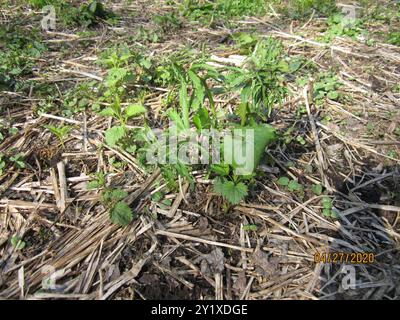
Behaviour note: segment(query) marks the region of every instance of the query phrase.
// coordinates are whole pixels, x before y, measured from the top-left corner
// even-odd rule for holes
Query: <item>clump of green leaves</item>
[[[311,15],[314,11],[318,16],[328,17],[338,11],[335,0],[326,0],[322,1],[318,0],[290,0],[288,1],[283,1],[279,6],[279,11],[291,19],[302,20],[307,20]]]
[[[122,226],[126,226],[133,220],[134,216],[132,211],[128,204],[124,200],[128,196],[127,192],[121,189],[107,189],[102,192],[101,196],[101,200],[104,206],[108,209],[109,213],[110,220],[114,223]]]
[[[116,100],[108,107],[102,110],[99,114],[102,116],[112,117],[116,119],[120,124],[112,127],[106,130],[105,135],[105,141],[109,146],[113,147],[127,135],[128,131],[126,125],[127,121],[131,118],[140,116],[146,112],[146,108],[141,104],[132,104],[128,105],[125,109],[122,109],[121,104],[118,97],[116,97]]]
[[[11,245],[17,250],[21,250],[25,248],[26,244],[22,239],[22,238],[17,235],[15,235],[11,237]]]
[[[334,74],[330,73],[325,73],[320,75],[318,80],[314,83],[314,92],[313,96],[317,101],[317,103],[321,103],[324,98],[328,98],[332,100],[337,100],[340,98],[340,94],[338,90],[342,85],[338,79]]]
[[[119,124],[112,127],[107,130],[105,134],[106,143],[112,147],[116,146],[117,143],[122,141],[128,134],[128,130],[126,126],[129,119],[143,115],[147,111],[142,101],[135,103],[130,103],[124,109],[122,102],[126,95],[126,86],[132,81],[138,78],[138,68],[150,68],[151,64],[149,60],[142,56],[131,52],[127,46],[123,45],[110,50],[100,59],[99,63],[108,67],[107,75],[102,85],[103,95],[99,100],[98,104],[106,102],[108,106],[99,111],[99,115],[107,117],[113,117]]]
[[[356,37],[366,32],[363,28],[363,20],[359,19],[351,20],[347,18],[341,14],[336,14],[329,17],[328,22],[328,27],[322,39],[323,41],[327,42],[331,42],[335,38],[339,36],[345,36],[350,37],[356,39]]]
[[[51,5],[55,7],[57,17],[61,23],[65,26],[70,27],[74,27],[79,26],[88,27],[96,24],[100,20],[114,17],[113,13],[105,9],[101,1],[95,1],[95,0],[83,3],[78,6],[76,6],[68,2],[59,0],[29,0],[30,4],[37,8],[42,8],[47,5]]]
[[[90,106],[93,100],[95,95],[94,90],[96,86],[97,82],[95,81],[91,81],[89,82],[85,82],[77,84],[76,86],[69,90],[63,98],[64,102],[62,106],[62,111],[63,115],[68,116],[84,111]]]
[[[166,32],[172,30],[176,30],[182,27],[182,22],[179,18],[175,13],[171,12],[172,13],[168,13],[161,15],[156,15],[153,17],[153,21],[157,24],[162,31],[162,32]]]
[[[391,31],[393,32],[389,32],[387,36],[386,42],[393,45],[400,46],[400,32],[396,31]]]
[[[90,189],[97,189],[104,188],[106,185],[106,174],[103,172],[98,172],[94,174],[94,179],[88,183],[87,188]]]
[[[61,126],[45,125],[44,127],[47,129],[58,138],[62,146],[64,147],[64,143],[68,136],[68,135],[72,128],[71,126]]]
[[[23,77],[31,73],[36,61],[35,59],[39,58],[45,50],[46,48],[41,41],[40,34],[34,30],[32,31],[27,31],[13,25],[0,28],[0,80],[0,89],[7,89],[5,90],[17,89]]]
[[[215,21],[227,21],[231,18],[245,16],[245,15],[256,16],[265,14],[266,10],[266,1],[260,0],[221,0],[200,2],[195,0],[184,0],[180,8],[182,14],[192,20],[201,21],[199,22],[210,24]]]
[[[318,196],[322,194],[323,188],[321,184],[316,184],[312,185],[312,190],[315,195]]]
[[[232,205],[238,204],[248,193],[248,189],[245,183],[253,178],[255,172],[262,158],[266,147],[276,139],[275,132],[271,126],[260,124],[258,125],[236,128],[236,130],[241,129],[244,134],[249,129],[254,131],[254,140],[248,139],[244,139],[239,135],[235,135],[232,140],[238,139],[237,142],[242,143],[242,150],[235,150],[235,146],[239,146],[239,143],[232,143],[232,147],[224,146],[223,160],[221,164],[215,164],[210,166],[210,171],[218,176],[214,181],[214,191],[219,194]],[[245,163],[237,163],[234,155],[243,152],[246,148],[246,144],[250,144],[253,149],[253,159],[247,159],[247,154],[246,157]],[[233,160],[231,164],[224,163],[228,158]]]
[[[304,193],[304,188],[300,183],[295,180],[291,180],[287,177],[281,177],[277,182],[277,184],[284,187],[290,192],[295,192],[299,194],[299,195],[303,195]]]
[[[248,193],[247,185],[242,182],[238,182],[230,181],[223,177],[217,177],[214,182],[214,191],[219,194],[232,205],[235,205],[240,203]]]
[[[286,94],[286,88],[284,85],[284,74],[289,71],[289,66],[282,56],[282,46],[276,39],[268,38],[269,39],[259,41],[255,47],[246,64],[246,68],[230,68],[231,73],[226,76],[226,83],[232,90],[239,90],[242,102],[237,112],[241,119],[243,126],[248,118],[261,118],[264,122],[271,113],[274,105],[281,102]]]
[[[23,153],[19,153],[15,155],[10,157],[9,160],[15,164],[18,168],[22,169],[26,167],[24,160],[24,155]]]
[[[323,210],[323,214],[325,217],[329,217],[337,219],[338,217],[338,216],[335,209],[333,208],[332,199],[329,197],[324,196],[322,200]]]

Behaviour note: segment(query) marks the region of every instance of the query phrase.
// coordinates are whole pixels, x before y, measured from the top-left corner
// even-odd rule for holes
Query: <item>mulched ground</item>
[[[267,156],[274,159],[274,165],[265,165],[247,200],[225,212],[220,198],[213,193],[211,184],[201,172],[196,173],[197,185],[184,194],[168,194],[173,203],[169,208],[151,201],[150,194],[159,187],[155,182],[161,179],[159,171],[145,173],[137,167],[133,156],[116,148],[98,149],[109,121],[89,111],[66,118],[56,113],[37,116],[34,112],[40,99],[35,97],[35,90],[30,94],[2,91],[0,97],[2,117],[9,119],[20,129],[16,135],[6,138],[0,145],[0,152],[6,154],[13,147],[24,153],[28,166],[24,169],[10,168],[0,178],[0,297],[6,299],[327,299],[398,299],[400,286],[399,243],[400,181],[399,160],[388,153],[391,149],[400,154],[400,143],[395,131],[400,125],[400,94],[392,89],[400,80],[400,48],[377,40],[372,48],[361,41],[338,37],[331,45],[320,45],[314,41],[321,31],[321,22],[316,17],[305,24],[281,25],[278,17],[244,18],[235,31],[247,30],[251,26],[262,34],[281,40],[288,56],[300,55],[315,62],[320,72],[333,69],[343,84],[339,91],[352,99],[339,102],[328,100],[318,107],[308,100],[306,90],[292,82],[287,84],[294,93],[273,115],[270,123],[283,132],[292,126],[305,135],[306,144],[276,144],[269,147]],[[151,5],[146,1],[128,5],[109,4],[114,12],[123,16],[118,27],[99,25],[94,34],[84,41],[70,30],[42,33],[51,50],[38,61],[38,69],[31,77],[39,82],[57,86],[62,91],[76,83],[104,76],[104,72],[94,62],[100,53],[113,43],[126,40],[141,25],[149,29],[153,28],[151,14],[171,10],[171,6]],[[223,27],[213,29],[186,22],[180,31],[170,33],[159,43],[147,43],[149,52],[160,56],[190,44],[197,51],[206,42],[208,51],[218,57],[227,57],[238,52],[228,44],[225,51],[218,45],[234,31]],[[99,192],[87,190],[87,183],[100,167],[113,174],[110,182],[129,191],[128,203],[140,217],[124,229],[113,224],[99,201]],[[374,252],[376,259],[375,263],[350,265],[355,268],[356,289],[347,289],[343,280],[346,276],[342,264],[314,263],[315,252]],[[328,188],[341,219],[326,218],[322,214],[322,197],[308,191],[313,184],[322,182]],[[54,147],[58,143],[42,125],[69,122],[76,126],[63,150]],[[284,175],[308,186],[304,198],[288,192],[275,182]],[[156,111],[166,91],[154,89],[146,100],[146,108]],[[26,248],[16,251],[9,240],[15,233],[25,240]],[[39,20],[33,12],[24,11],[27,29]],[[116,169],[109,164],[111,156],[127,162],[125,169]],[[42,282],[51,273],[56,281],[55,289],[45,289]],[[237,102],[223,95],[217,105],[234,106]],[[13,8],[2,10],[4,20],[13,21]],[[309,104],[309,110],[300,117],[296,116],[297,107]],[[81,130],[89,132],[86,141],[82,141]],[[248,230],[247,225],[257,225],[257,231]],[[64,204],[56,199],[65,192]],[[327,123],[321,120],[328,115],[332,119]]]

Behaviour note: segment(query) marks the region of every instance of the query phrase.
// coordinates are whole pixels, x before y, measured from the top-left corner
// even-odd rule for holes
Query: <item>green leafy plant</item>
[[[64,147],[64,143],[68,136],[68,135],[72,128],[71,126],[61,126],[45,125],[44,127],[47,129],[59,139],[62,146]]]
[[[22,169],[26,167],[24,160],[24,155],[23,153],[19,153],[15,155],[10,157],[9,160],[15,163],[15,164],[18,168]]]
[[[161,29],[164,32],[172,30],[176,30],[182,27],[182,22],[176,14],[172,12],[173,13],[168,13],[161,15],[154,15],[153,20]]]
[[[282,177],[278,179],[277,184],[284,187],[290,192],[295,192],[299,194],[301,197],[304,193],[304,187],[299,183],[295,180],[290,180],[290,179],[286,177]]]
[[[102,116],[110,116],[114,118],[119,122],[119,126],[114,126],[106,130],[105,135],[105,140],[108,145],[114,147],[122,138],[126,136],[128,130],[126,126],[128,120],[131,118],[137,117],[144,114],[146,112],[146,108],[141,104],[132,104],[128,105],[125,109],[122,109],[120,101],[118,97],[116,97],[115,102],[108,107],[102,110],[99,114]]]
[[[224,21],[228,22],[228,19],[248,15],[256,16],[265,14],[266,6],[266,1],[260,0],[226,0],[206,1],[202,2],[194,0],[184,0],[180,8],[182,14],[192,20],[196,20],[208,24],[212,24],[213,21]]]
[[[322,201],[323,209],[323,215],[327,217],[336,218],[334,219],[338,218],[338,216],[335,209],[333,208],[332,199],[329,197],[323,197]]]
[[[242,144],[242,150],[245,150],[245,144],[250,144],[253,149],[253,155],[252,164],[247,161],[243,164],[238,164],[235,160],[234,154],[240,152],[233,147],[238,144],[233,143],[231,148],[224,147],[223,159],[232,159],[234,163],[228,164],[224,163],[224,161],[220,164],[210,166],[210,171],[217,175],[217,177],[214,181],[214,191],[219,194],[232,205],[238,204],[248,193],[248,188],[245,183],[250,179],[252,179],[264,153],[266,147],[276,139],[275,131],[271,126],[262,124],[247,127],[240,127],[240,128],[244,134],[248,129],[254,130],[254,140],[246,140],[239,136],[235,136],[233,140],[237,137]],[[235,170],[244,170],[242,175],[237,175]]]
[[[325,73],[320,75],[318,80],[314,85],[314,97],[317,101],[317,103],[321,103],[322,102],[324,98],[328,98],[332,100],[337,100],[340,98],[340,94],[338,90],[342,85],[336,76],[330,73]]]
[[[17,235],[15,235],[11,237],[11,245],[17,250],[21,250],[25,248],[26,244],[23,240],[22,242],[22,238]]]
[[[105,9],[101,1],[91,1],[83,3],[78,6],[75,5],[66,1],[58,0],[29,0],[29,3],[33,6],[37,8],[42,8],[47,5],[51,5],[55,7],[57,17],[59,17],[59,21],[65,26],[79,26],[88,27],[94,25],[101,19],[105,19],[115,17],[115,16],[112,12]]]
[[[87,188],[90,189],[95,189],[104,188],[106,185],[106,174],[103,172],[98,172],[94,174],[94,179],[88,183]]]
[[[313,12],[320,16],[330,16],[338,11],[335,0],[326,0],[322,1],[318,0],[291,0],[287,1],[283,1],[278,8],[280,12],[287,16],[291,19],[304,20],[308,19]]]
[[[250,119],[254,123],[255,118],[261,118],[264,122],[272,111],[274,105],[281,102],[287,92],[284,83],[284,74],[289,71],[289,65],[282,57],[282,48],[280,43],[276,39],[268,38],[268,39],[259,41],[256,45],[253,52],[250,56],[245,64],[246,68],[238,68],[234,67],[230,68],[230,72],[225,79],[229,88],[239,91],[241,96],[241,103],[239,108],[236,113],[241,119],[242,126]]]
[[[219,194],[231,204],[235,205],[240,203],[248,193],[248,189],[246,185],[242,182],[238,182],[236,183],[232,181],[227,180],[227,179],[222,177],[218,177],[214,182],[214,191]]]
[[[4,161],[4,156],[1,152],[0,154],[0,177],[3,173],[3,169],[5,168],[6,164],[5,159]]]
[[[0,56],[0,90],[4,89],[8,90],[12,89],[16,89],[23,84],[23,77],[31,73],[36,61],[46,49],[45,45],[41,41],[40,35],[36,30],[28,31],[13,25],[8,25],[3,28],[0,28],[0,41],[1,45]]]
[[[321,184],[315,184],[313,185],[312,186],[312,190],[314,194],[318,196],[322,194],[322,192],[323,188]]]
[[[325,42],[330,42],[334,39],[339,36],[345,36],[350,37],[356,39],[356,37],[362,34],[367,32],[363,28],[363,20],[359,19],[354,20],[350,20],[341,14],[337,13],[329,17],[328,22],[328,27],[324,35],[321,40]]]
[[[119,189],[110,189],[108,188],[102,192],[101,198],[103,205],[108,209],[109,213],[110,220],[114,223],[122,226],[126,226],[133,220],[134,216],[132,211],[128,204],[123,200],[129,195],[126,191]]]

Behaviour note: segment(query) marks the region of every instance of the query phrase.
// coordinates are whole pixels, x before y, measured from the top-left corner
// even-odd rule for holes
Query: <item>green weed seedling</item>
[[[116,146],[117,142],[119,142],[122,138],[126,136],[128,130],[126,126],[127,122],[130,118],[138,117],[146,112],[146,108],[141,104],[133,104],[129,105],[124,109],[122,109],[119,97],[115,97],[115,102],[108,107],[102,110],[99,115],[108,117],[112,117],[119,122],[119,125],[110,128],[106,130],[105,135],[105,140],[108,145],[112,147]]]
[[[26,244],[22,239],[22,238],[17,235],[15,235],[11,237],[11,245],[17,250],[21,250],[25,248]]]
[[[318,80],[314,85],[314,99],[316,99],[318,104],[319,103],[323,103],[322,102],[324,98],[328,98],[332,100],[337,100],[340,98],[340,94],[338,91],[342,85],[336,76],[330,73],[323,73],[325,74],[321,74]]]
[[[19,153],[15,155],[10,157],[9,160],[15,164],[18,168],[22,169],[26,167],[24,160],[24,155],[23,153]]]
[[[302,197],[304,194],[304,187],[299,183],[295,180],[290,180],[289,178],[285,177],[280,177],[277,182],[277,184],[286,188],[289,192],[293,192],[298,194],[298,195]]]
[[[68,135],[72,128],[71,126],[61,126],[45,125],[44,127],[47,129],[58,138],[62,146],[64,147],[64,143],[68,136]]]
[[[127,192],[121,189],[114,189],[106,188],[101,195],[101,201],[106,208],[109,212],[110,220],[114,223],[122,226],[126,226],[133,220],[134,216],[132,211],[128,204],[122,200],[129,196]]]
[[[3,175],[3,171],[6,165],[6,163],[4,159],[4,156],[1,152],[0,155],[0,176]]]
[[[326,217],[330,217],[336,219],[339,217],[337,213],[335,208],[333,206],[332,201],[333,200],[329,197],[324,196],[322,200],[323,210],[323,215]]]
[[[271,113],[274,105],[282,101],[287,92],[284,83],[284,74],[290,70],[288,64],[282,57],[282,49],[281,44],[274,39],[270,38],[264,40],[260,40],[256,45],[246,64],[247,68],[230,68],[230,72],[225,79],[228,87],[232,90],[236,90],[240,92],[241,100],[242,101],[237,113],[241,120],[243,126],[251,117],[253,124],[259,118],[265,121]]]
[[[96,189],[105,188],[106,186],[106,173],[102,172],[98,172],[94,174],[94,179],[88,183],[87,187],[89,190]]]
[[[335,0],[323,0],[325,1],[317,0],[291,0],[287,1],[283,1],[278,7],[280,12],[284,15],[291,19],[301,20],[305,20],[309,19],[313,12],[318,16],[326,17],[330,16],[338,11]]]

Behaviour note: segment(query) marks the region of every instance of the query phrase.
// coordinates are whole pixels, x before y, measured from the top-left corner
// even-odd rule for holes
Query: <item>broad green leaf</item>
[[[129,105],[125,110],[125,114],[127,119],[133,117],[143,114],[146,112],[146,108],[143,105],[139,104],[131,104],[133,105]]]
[[[231,181],[227,181],[214,187],[214,190],[222,195],[227,201],[233,205],[239,204],[241,200],[248,194],[248,190],[246,185],[244,183],[240,182],[236,184]]]
[[[101,116],[109,117],[110,116],[114,116],[114,112],[113,108],[109,107],[104,108],[106,109],[101,110],[98,114]]]
[[[322,201],[323,207],[325,209],[331,209],[332,207],[332,202],[331,198],[327,197],[324,197]]]
[[[323,215],[326,217],[330,217],[331,215],[331,209],[329,209],[325,208],[324,210],[323,208]]]
[[[277,184],[282,186],[286,186],[288,185],[290,181],[289,178],[285,177],[280,177],[278,181],[277,180]]]
[[[271,126],[264,124],[259,125],[240,127],[233,131],[231,138],[227,137],[224,141],[224,146],[223,150],[224,156],[224,160],[226,164],[231,164],[234,169],[236,174],[244,175],[248,175],[254,172],[259,164],[265,152],[265,148],[272,142],[275,140],[275,130]]]
[[[126,128],[123,126],[115,126],[113,127],[112,127],[105,132],[105,140],[108,145],[112,147],[114,147],[119,140],[124,137],[124,136],[126,132]]]
[[[321,184],[317,184],[312,186],[312,190],[314,193],[314,194],[318,196],[321,195],[322,191],[322,186]]]
[[[126,202],[120,201],[122,202],[117,202],[114,207],[110,210],[110,218],[112,222],[119,225],[124,226],[128,225],[133,219],[133,216],[132,211],[128,204]]]
[[[11,243],[13,247],[17,250],[21,250],[25,247],[26,243],[23,241],[22,240],[19,236],[16,235],[11,238]]]

